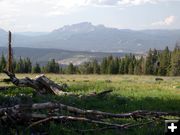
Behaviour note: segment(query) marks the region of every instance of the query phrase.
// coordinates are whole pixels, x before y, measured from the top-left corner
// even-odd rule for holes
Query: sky
[[[14,32],[24,32],[28,31],[37,32],[49,32],[59,28],[63,26],[83,22],[90,22],[95,25],[102,24],[108,27],[112,27],[122,29],[133,29],[137,30],[146,29],[180,29],[180,0],[0,0],[0,28],[7,30],[10,30]]]

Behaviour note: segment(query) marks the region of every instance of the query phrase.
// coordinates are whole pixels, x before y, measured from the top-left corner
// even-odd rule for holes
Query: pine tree
[[[81,74],[93,74],[93,67],[91,62],[85,62],[81,65],[80,65],[79,69]]]
[[[56,63],[55,59],[51,59],[53,60],[49,61],[45,67],[45,72],[50,73],[59,73],[59,68],[60,70],[59,65],[58,63]]]
[[[14,72],[15,72],[16,65],[17,63],[16,59],[13,59],[12,67]]]
[[[108,65],[107,69],[107,73],[110,74],[115,74],[116,72],[116,66],[115,61],[112,55],[108,57],[107,60]]]
[[[145,68],[144,70],[145,67],[144,64],[144,59],[142,55],[139,60],[136,60],[136,63],[134,67],[134,74],[139,75],[145,74],[144,73]]]
[[[131,53],[130,55],[126,55],[124,59],[124,72],[123,70],[124,74],[128,74],[129,66],[130,61],[130,57]]]
[[[23,60],[24,68],[24,73],[30,73],[32,69],[32,67],[31,62],[29,58],[27,58]]]
[[[95,58],[92,63],[93,65],[93,74],[100,74],[100,67],[97,60]]]
[[[172,53],[171,64],[171,75],[176,76],[180,76],[180,47],[177,43],[176,46]]]
[[[118,74],[119,72],[119,62],[120,64],[119,59],[117,56],[114,61],[114,74]]]
[[[18,62],[17,61],[15,69],[15,73],[20,73],[21,72],[20,63]]]
[[[67,69],[66,73],[69,74],[74,74],[75,72],[75,68],[73,64],[71,63],[70,63],[67,68]]]
[[[34,67],[32,69],[32,73],[41,73],[41,69],[39,64],[37,62]]]
[[[0,72],[2,72],[6,67],[6,63],[7,63],[3,53],[2,54],[0,61]]]
[[[154,67],[153,62],[153,54],[151,53],[153,53],[151,49],[150,49],[146,58],[145,70],[145,74],[152,75],[154,71],[153,72]]]
[[[109,63],[108,66],[108,74],[113,74],[114,72],[114,61],[113,60],[108,62]]]
[[[133,61],[131,61],[128,67],[128,74],[133,74],[134,72],[134,68]]]
[[[24,61],[20,56],[20,59],[16,62],[16,66],[15,71],[17,73],[24,73],[25,70],[24,65]]]
[[[120,74],[124,74],[124,69],[125,65],[124,67],[125,63],[125,62],[123,58],[122,57],[119,67],[119,72]]]
[[[108,63],[107,62],[107,58],[103,58],[103,59],[100,66],[100,73],[102,74],[106,74],[107,73],[107,69]]]
[[[170,66],[170,58],[171,60],[170,56],[171,58],[170,52],[167,46],[164,51],[163,49],[163,51],[160,55],[159,62],[160,63],[159,66],[158,74],[160,75],[164,75],[162,76],[167,75],[168,75]]]
[[[157,75],[158,73],[158,69],[159,67],[158,62],[159,54],[157,50],[155,48],[152,52],[152,62],[153,70],[153,74],[151,75]]]
[[[46,66],[41,66],[41,73],[47,73],[47,67],[46,69],[47,64]]]
[[[135,56],[135,55],[130,54],[129,58],[130,56],[129,61],[130,61],[128,67],[128,73],[130,74],[134,74],[134,72],[135,66],[137,62]]]

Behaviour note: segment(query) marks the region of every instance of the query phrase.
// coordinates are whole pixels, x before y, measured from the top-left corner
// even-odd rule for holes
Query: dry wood
[[[180,112],[161,112],[153,111],[139,110],[128,113],[114,114],[115,113],[104,112],[96,110],[88,110],[77,108],[72,106],[64,105],[66,104],[56,103],[49,102],[45,103],[41,103],[31,104],[26,104],[16,105],[12,107],[4,108],[0,108],[0,114],[4,114],[6,112],[11,110],[11,112],[15,112],[15,113],[26,110],[36,110],[51,109],[51,110],[55,109],[59,108],[58,109],[67,111],[71,113],[75,113],[76,115],[78,114],[82,116],[89,117],[87,116],[92,116],[96,117],[101,116],[101,118],[143,118],[146,116],[151,116],[155,117],[164,116],[179,116],[180,118]]]
[[[31,124],[29,127],[31,127],[41,123],[46,122],[52,120],[63,120],[76,121],[85,122],[98,124],[102,125],[111,126],[118,128],[124,128],[128,125],[124,124],[126,125],[114,124],[107,122],[99,121],[90,119],[83,117],[79,117],[75,116],[77,117],[71,116],[54,116],[48,117],[47,115],[47,118],[43,119],[45,117],[43,116],[44,117],[40,117],[38,118],[43,120],[40,120]]]
[[[114,129],[118,129],[118,127],[114,126],[107,126],[102,128],[90,129],[82,130],[76,129],[76,131],[81,132],[91,132],[102,131]],[[130,129],[130,128],[142,126],[150,124],[154,122],[153,120],[151,121],[146,122],[135,124],[131,124],[131,123],[120,125],[122,126],[121,130],[124,129]]]
[[[40,76],[35,77],[35,79],[31,79],[27,77],[26,77],[22,79],[19,79],[15,76],[16,75],[8,71],[4,71],[4,73],[10,77],[12,83],[16,85],[16,86],[23,87],[30,87],[34,89],[39,93],[43,94],[44,93],[49,93],[57,95],[67,94],[69,93],[65,92],[64,93],[63,86],[61,86],[48,79],[47,77],[43,75],[38,75]]]
[[[6,123],[10,123],[14,124],[19,123],[23,124],[23,123],[27,125],[28,123],[28,128],[47,122],[52,121],[63,123],[60,121],[77,121],[81,122],[94,123],[98,125],[105,126],[104,130],[105,129],[127,129],[141,126],[147,124],[152,123],[155,119],[153,118],[157,118],[161,116],[173,116],[180,117],[180,112],[166,112],[148,111],[140,110],[128,113],[115,114],[113,113],[105,112],[94,110],[86,110],[70,106],[65,105],[60,103],[56,103],[49,102],[45,103],[42,103],[18,105],[12,106],[13,107],[0,108],[0,121],[4,121]],[[135,124],[129,123],[121,124],[109,122],[105,121],[107,117],[108,119],[115,118],[139,118],[148,120],[148,121],[141,123]],[[51,113],[51,112],[47,113],[47,111],[59,108],[61,111],[55,113]],[[64,115],[62,110],[69,111],[68,115]],[[34,113],[38,111],[39,110],[43,110],[44,113]],[[92,129],[88,131],[87,132],[90,132],[94,130]],[[87,131],[85,129],[84,132],[86,132]],[[96,119],[96,118],[100,118],[101,119]]]
[[[13,61],[11,60],[13,60],[12,47],[11,43],[12,41],[12,36],[11,31],[9,31],[8,44],[8,56],[7,69],[9,72],[13,72],[13,69],[12,65]]]
[[[8,76],[9,76],[10,79],[13,84],[19,87],[30,87],[34,89],[39,93],[41,94],[48,93],[56,95],[73,95],[77,96],[82,97],[82,95],[77,95],[73,93],[64,91],[64,86],[63,84],[61,85],[56,84],[56,83],[49,79],[44,75],[43,74],[35,77],[35,79],[33,79],[26,77],[22,79],[19,79],[15,76],[16,75],[8,71],[4,71],[4,73]],[[85,96],[86,97],[93,96],[102,97],[112,92],[112,90],[107,90],[103,91],[99,93],[93,92],[95,93],[91,93]]]
[[[135,124],[131,123],[121,124],[113,123],[97,120],[90,119],[85,117],[81,117],[75,116],[77,117],[71,116],[61,116],[63,115],[55,116],[50,116],[42,114],[21,114],[22,116],[20,117],[26,117],[22,119],[25,120],[29,119],[29,121],[33,121],[32,122],[27,128],[28,129],[34,126],[44,123],[46,123],[53,120],[54,121],[63,123],[61,122],[64,121],[74,121],[83,122],[94,123],[94,124],[106,126],[105,128],[96,129],[84,130],[77,130],[75,131],[88,132],[92,132],[92,131],[104,129],[104,130],[111,129],[127,129],[140,126],[149,124],[155,121],[153,120],[149,120],[151,121]],[[33,122],[35,120],[32,119],[36,119],[38,121]]]
[[[103,91],[98,93],[96,92],[91,93],[87,95],[84,96],[86,97],[103,97],[107,95],[112,92],[114,91],[112,90],[105,90]],[[80,94],[80,96],[81,96],[81,95]]]

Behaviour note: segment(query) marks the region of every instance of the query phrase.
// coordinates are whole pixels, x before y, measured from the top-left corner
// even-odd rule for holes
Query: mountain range
[[[102,25],[94,25],[88,22],[77,23],[79,24],[66,25],[51,32],[31,32],[13,33],[13,47],[18,47],[41,48],[51,48],[75,51],[101,52],[123,52],[142,53],[146,52],[149,48],[164,49],[167,45],[171,49],[173,49],[176,43],[180,41],[180,30],[133,30],[125,29],[109,28]],[[4,29],[0,29],[0,46],[7,46],[7,33]]]

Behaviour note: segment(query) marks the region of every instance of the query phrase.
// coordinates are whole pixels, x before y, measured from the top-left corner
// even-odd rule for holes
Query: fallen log
[[[52,121],[63,124],[62,120],[63,121],[74,121],[92,123],[102,126],[105,126],[104,130],[105,129],[127,129],[137,127],[154,122],[156,120],[162,116],[174,116],[179,118],[180,116],[180,112],[163,112],[153,111],[139,110],[127,113],[114,114],[114,113],[98,111],[99,110],[87,110],[74,107],[59,103],[56,103],[48,102],[46,103],[22,104],[18,104],[12,107],[0,108],[0,124],[3,120],[4,123],[13,125],[20,124],[25,124],[27,128],[30,128],[40,124]],[[123,118],[135,118],[136,120],[141,119],[140,123],[128,123],[122,124],[117,123],[117,120],[114,124],[113,120],[116,119],[120,119]],[[51,111],[55,109],[59,109],[59,111],[55,113]],[[91,129],[89,131],[93,131],[96,129]],[[84,132],[89,132],[86,129]],[[142,120],[143,119],[146,121],[142,122]]]
[[[68,86],[64,84],[60,85],[56,84],[56,83],[49,79],[44,75],[43,74],[35,77],[35,79],[32,79],[28,77],[22,78],[24,79],[19,79],[12,73],[8,71],[4,71],[4,72],[10,79],[13,84],[19,87],[30,87],[36,90],[39,94],[43,94],[48,93],[55,95],[73,95],[77,96],[82,97],[82,95],[77,95],[73,93],[65,91],[65,87],[67,87]],[[103,97],[108,94],[112,92],[112,90],[106,90],[99,93],[94,92],[87,95],[84,97],[90,97],[88,96],[95,97]]]
[[[104,97],[110,93],[114,91],[112,90],[104,90],[104,91],[97,93],[98,92],[93,92],[86,95],[85,96],[81,95],[78,96],[82,98],[85,97],[83,98],[92,97]]]
[[[39,93],[42,94],[46,93],[50,93],[55,95],[70,94],[66,92],[65,93],[63,85],[61,86],[55,83],[51,80],[50,80],[44,75],[40,75],[35,77],[35,79],[32,79],[28,77],[26,77],[22,79],[19,79],[15,76],[16,75],[8,71],[4,71],[4,73],[8,76],[9,76],[10,79],[13,84],[19,87],[30,87],[34,89]]]
[[[74,114],[84,116],[86,117],[91,116],[91,117],[94,116],[94,118],[100,116],[102,117],[100,118],[142,118],[146,116],[151,116],[155,117],[164,116],[176,116],[180,117],[180,112],[161,112],[153,111],[139,110],[128,113],[114,114],[115,113],[104,112],[96,110],[89,110],[81,109],[76,107],[70,106],[60,103],[46,102],[48,103],[44,103],[26,104],[19,104],[11,107],[1,108],[0,109],[0,115],[4,114],[6,111],[6,113],[9,111],[17,113],[22,111],[29,110],[42,110],[47,109],[49,110],[58,109],[67,111],[71,113],[76,113]]]

